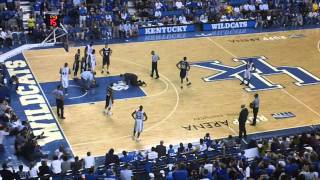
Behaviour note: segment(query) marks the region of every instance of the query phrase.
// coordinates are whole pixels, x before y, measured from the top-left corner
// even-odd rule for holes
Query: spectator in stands
[[[186,151],[184,146],[183,143],[180,143],[178,150],[178,154],[182,154],[186,152],[184,151]]]
[[[199,152],[203,152],[207,150],[208,148],[206,144],[203,139],[200,139],[200,143],[198,149]]]
[[[3,48],[5,44],[6,37],[6,33],[1,27],[0,30],[0,48]]]
[[[26,179],[28,178],[28,172],[23,170],[24,166],[23,168],[23,165],[19,165],[18,169],[19,168],[20,169],[16,172],[15,173],[15,177],[17,180]]]
[[[181,0],[177,0],[175,3],[175,8],[178,9],[183,9],[184,7],[184,5],[182,1]]]
[[[236,144],[236,143],[232,135],[229,135],[227,139],[224,139],[224,140],[223,144],[225,148],[231,148],[235,146]]]
[[[27,21],[28,26],[28,30],[29,34],[31,34],[35,28],[36,26],[36,22],[34,17],[31,13],[30,15],[29,18]]]
[[[184,14],[181,14],[179,17],[179,23],[182,24],[188,24],[187,20]]]
[[[39,176],[41,180],[48,180],[50,179],[49,174],[50,176],[52,172],[51,172],[50,168],[47,164],[47,161],[46,160],[42,160],[41,162],[41,166],[39,166],[38,170],[39,168],[38,176]]]
[[[3,152],[4,151],[4,147],[3,143],[5,136],[8,136],[9,134],[9,129],[3,125],[0,124],[0,152]]]
[[[82,164],[83,164],[80,160],[79,162],[79,158],[77,155],[74,159],[74,162],[71,163],[71,168],[74,174],[75,174],[79,173],[82,168]]]
[[[14,180],[15,178],[15,177],[12,171],[8,170],[8,167],[6,163],[3,163],[2,166],[2,170],[0,170],[0,178],[1,176],[3,180]]]
[[[125,33],[125,38],[128,38],[132,36],[132,29],[131,25],[129,21],[128,21],[123,25],[124,35]]]
[[[155,160],[159,157],[160,157],[156,151],[156,148],[154,147],[152,147],[150,152],[147,153],[147,156],[148,160]]]
[[[119,158],[118,156],[114,154],[114,149],[110,149],[109,151],[105,156],[105,165],[108,167],[112,165],[112,164],[117,165],[119,164]]]
[[[160,20],[162,16],[162,12],[158,9],[157,9],[154,14],[154,18],[158,21]]]
[[[59,160],[58,156],[55,155],[53,158],[53,161],[51,163],[51,170],[53,174],[54,175],[58,175],[62,172],[61,167],[61,160]]]
[[[159,157],[167,156],[166,155],[166,151],[167,153],[166,146],[162,145],[165,143],[163,142],[165,141],[161,140],[159,145],[156,146],[156,152],[157,152]]]
[[[88,180],[96,180],[98,176],[99,175],[95,174],[94,169],[94,167],[92,167],[88,169],[87,173],[85,173],[82,177],[83,179]]]
[[[188,179],[188,171],[186,169],[186,165],[182,163],[181,163],[177,166],[179,167],[175,170],[174,170],[173,174],[173,178],[176,180],[184,180]]]
[[[271,152],[276,153],[280,150],[281,146],[279,141],[278,138],[274,138],[271,143],[270,148]]]
[[[188,143],[187,147],[185,151],[187,152],[185,153],[192,153],[196,150],[195,149],[192,143]]]
[[[30,165],[28,174],[28,178],[32,179],[33,178],[37,178],[38,176],[38,170],[36,166],[36,163],[32,162]]]
[[[125,151],[123,151],[122,154],[123,155],[120,159],[120,162],[128,163],[132,161],[133,160],[134,160],[133,156],[131,155],[127,155],[129,154]]]
[[[163,5],[159,0],[158,0],[156,0],[155,5],[155,9],[160,11],[161,9],[162,11]]]
[[[175,149],[174,149],[172,144],[170,144],[169,147],[167,154],[170,158],[170,156],[175,156],[176,154]]]
[[[92,155],[91,157],[91,152],[87,152],[87,156],[83,159],[84,161],[84,168],[88,170],[93,167],[94,169],[95,163],[95,159]]]
[[[67,155],[63,155],[62,157],[62,161],[61,166],[62,173],[66,173],[67,172],[70,170],[71,170],[71,163],[68,159],[68,156]]]
[[[132,171],[128,166],[126,163],[125,165],[124,165],[122,170],[120,170],[120,179],[123,180],[131,180],[133,176],[133,172]]]
[[[83,3],[79,8],[79,23],[81,28],[84,27],[86,27],[86,18],[88,13],[87,8]]]

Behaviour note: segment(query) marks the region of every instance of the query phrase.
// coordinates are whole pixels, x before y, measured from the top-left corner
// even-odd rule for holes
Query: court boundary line
[[[43,97],[45,98],[46,103],[48,106],[52,115],[53,115],[55,119],[54,120],[56,123],[60,131],[63,136],[64,139],[67,143],[73,155],[74,155],[74,150],[72,148],[71,144],[66,135],[58,119],[53,111],[53,110],[43,90],[39,82],[34,74],[31,66],[28,61],[28,58],[24,55],[24,51],[22,51],[22,55],[25,60],[26,64],[28,65],[29,69],[41,92]]]
[[[317,44],[317,49],[320,54],[320,39]]]
[[[320,114],[313,109],[309,106],[293,95],[284,89],[283,88],[279,90],[283,91],[282,92],[286,94],[297,102],[302,105],[306,108],[308,109],[319,117],[320,117]],[[236,56],[227,49],[223,47],[223,46],[216,42],[212,39],[209,37],[204,37],[208,40],[217,46],[221,49],[223,50],[234,58],[239,58]],[[273,83],[274,82],[270,81],[267,77],[265,77],[267,80]]]

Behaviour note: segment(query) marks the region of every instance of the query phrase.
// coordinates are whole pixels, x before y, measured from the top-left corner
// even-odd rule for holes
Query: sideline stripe
[[[58,119],[53,111],[51,105],[50,105],[48,100],[44,93],[42,88],[34,74],[32,70],[32,67],[30,66],[26,57],[24,54],[24,50],[22,53],[22,54],[25,60],[25,61],[29,68],[31,73],[33,76],[33,77],[37,84],[42,94],[45,99],[46,103],[49,108],[51,113],[55,119],[54,119],[61,133],[64,138],[64,139],[67,143],[73,155],[74,155],[74,152],[70,143],[62,128],[61,127],[60,123],[59,123]]]

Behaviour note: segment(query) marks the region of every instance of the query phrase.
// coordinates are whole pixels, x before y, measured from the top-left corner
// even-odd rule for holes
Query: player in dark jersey
[[[191,85],[191,81],[190,83],[188,77],[188,72],[190,69],[190,65],[188,61],[187,63],[187,57],[184,57],[183,60],[179,61],[176,65],[176,66],[180,71],[181,87],[182,90],[183,88],[183,81],[185,78],[187,82],[187,86],[190,86]]]
[[[79,71],[80,59],[80,49],[78,49],[76,54],[75,55],[74,61],[73,65],[74,77],[77,77],[78,69]]]
[[[104,111],[107,116],[111,116],[112,114],[111,110],[114,103],[113,92],[113,88],[112,90],[113,82],[108,88],[107,86],[107,91],[105,105],[105,111]]]
[[[105,48],[101,49],[99,52],[100,54],[103,58],[102,69],[101,73],[104,73],[105,67],[106,64],[107,66],[107,74],[109,74],[110,58],[112,52],[111,48],[108,47],[108,44],[105,44]]]
[[[82,56],[81,62],[81,66],[80,73],[82,73],[82,72],[87,70],[86,59],[85,55],[83,58]]]

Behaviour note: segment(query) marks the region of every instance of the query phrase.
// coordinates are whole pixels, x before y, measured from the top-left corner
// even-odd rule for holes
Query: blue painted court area
[[[71,105],[85,103],[92,103],[101,101],[105,101],[106,91],[108,86],[112,83],[118,84],[123,79],[119,76],[110,76],[108,77],[100,77],[96,79],[98,87],[90,89],[87,93],[81,86],[81,80],[69,80],[68,95],[65,96],[65,105]],[[124,99],[140,97],[147,96],[140,87],[127,86],[121,89],[122,85],[116,90],[114,90],[114,99]],[[60,84],[60,81],[54,81],[56,82],[41,83],[40,85],[51,106],[56,106],[55,100],[52,95],[52,91]]]

